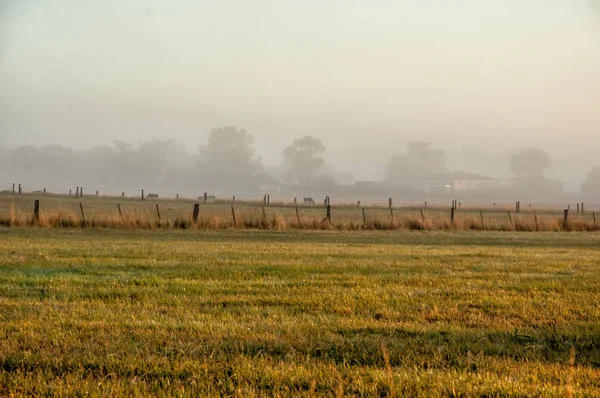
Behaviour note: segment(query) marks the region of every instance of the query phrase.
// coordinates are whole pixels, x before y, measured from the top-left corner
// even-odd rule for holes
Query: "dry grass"
[[[448,218],[442,217],[424,220],[410,216],[401,219],[368,221],[364,223],[353,221],[330,221],[317,218],[305,219],[300,222],[288,219],[276,212],[266,220],[262,217],[237,213],[235,225],[231,219],[214,216],[203,216],[195,223],[191,217],[177,217],[165,220],[152,219],[144,215],[129,214],[122,217],[117,216],[86,219],[85,221],[73,214],[60,214],[43,215],[36,219],[32,216],[18,216],[12,213],[7,217],[0,217],[0,226],[9,227],[72,228],[136,229],[220,230],[233,228],[278,230],[295,229],[330,229],[350,231],[367,230],[473,230],[540,232],[588,232],[600,230],[600,225],[590,221],[578,219],[564,224],[562,220],[548,216],[538,216],[537,221],[531,216],[517,218],[512,222],[487,222],[482,225],[481,220],[475,217],[464,217],[451,222]]]
[[[534,231],[556,232],[569,231],[599,231],[600,226],[591,214],[572,215],[565,225],[561,212],[547,210],[543,213],[525,213],[508,215],[506,211],[497,209],[483,211],[468,209],[457,209],[454,222],[450,221],[448,209],[431,207],[427,208],[397,208],[392,211],[383,207],[365,208],[354,206],[333,207],[331,221],[325,219],[325,209],[321,207],[303,206],[293,207],[280,205],[264,206],[260,204],[240,203],[233,205],[236,217],[235,224],[231,210],[232,204],[218,202],[202,205],[198,222],[193,222],[191,213],[193,202],[181,201],[159,201],[161,217],[156,213],[156,203],[128,200],[124,202],[109,198],[89,198],[76,200],[71,198],[54,197],[42,199],[40,219],[34,219],[32,213],[33,199],[25,196],[0,195],[0,226],[22,227],[29,226],[50,228],[159,229],[207,230],[246,229],[286,230],[290,229],[317,230],[328,229],[352,231],[365,230],[455,230]],[[85,223],[78,206],[81,202],[84,209]]]

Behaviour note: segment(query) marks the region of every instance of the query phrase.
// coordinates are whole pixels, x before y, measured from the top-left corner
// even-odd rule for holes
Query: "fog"
[[[283,150],[304,135],[320,138],[325,148],[321,173],[331,175],[342,184],[363,180],[385,180],[391,156],[405,154],[408,142],[421,140],[446,153],[446,170],[485,174],[495,178],[511,177],[510,156],[524,148],[541,148],[553,159],[545,175],[563,183],[567,192],[576,192],[590,170],[596,165],[600,146],[600,19],[597,2],[585,0],[442,0],[368,1],[364,0],[296,1],[265,0],[159,1],[0,0],[0,145],[5,147],[2,180],[16,179],[13,149],[27,145],[41,147],[52,144],[87,152],[98,146],[114,147],[114,141],[133,143],[172,139],[183,146],[183,154],[168,159],[199,155],[199,147],[207,145],[211,128],[234,126],[252,135],[252,146],[262,172],[283,176]],[[198,162],[190,158],[187,164],[192,169]]]

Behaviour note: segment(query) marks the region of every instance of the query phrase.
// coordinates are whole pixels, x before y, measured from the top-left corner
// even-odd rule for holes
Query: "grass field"
[[[291,231],[248,230],[200,231],[98,229],[0,228],[0,396],[38,395],[53,396],[217,396],[221,395],[412,396],[484,395],[493,396],[600,396],[600,235],[596,233],[538,233],[447,231]]]

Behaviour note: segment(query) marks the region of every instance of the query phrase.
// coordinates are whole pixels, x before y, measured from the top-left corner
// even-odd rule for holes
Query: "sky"
[[[256,147],[265,164],[279,164],[282,149],[298,137],[312,135],[322,139],[332,157],[344,168],[352,168],[352,158],[363,151],[376,158],[403,152],[406,141],[421,140],[452,151],[466,145],[497,151],[533,146],[555,153],[570,154],[600,150],[600,17],[596,0],[308,0],[298,1],[276,0],[0,0],[0,144],[8,146],[56,143],[84,149],[118,140],[133,141],[176,138],[193,152],[204,143],[211,127],[234,125],[254,135]]]

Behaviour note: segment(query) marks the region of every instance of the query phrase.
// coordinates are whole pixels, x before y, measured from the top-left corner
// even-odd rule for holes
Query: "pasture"
[[[74,227],[161,229],[209,229],[218,230],[235,228],[284,230],[289,229],[387,230],[461,230],[526,231],[600,231],[600,222],[593,204],[583,212],[576,211],[574,204],[565,221],[564,209],[544,207],[540,205],[523,207],[517,214],[512,206],[474,205],[457,206],[452,213],[450,206],[431,205],[399,204],[392,206],[371,203],[364,206],[341,201],[332,203],[329,215],[325,206],[273,201],[267,206],[261,201],[242,200],[234,201],[217,200],[206,203],[190,200],[125,198],[88,196],[81,198],[67,195],[25,194],[20,195],[0,194],[0,225],[7,226]],[[34,203],[37,198],[40,202],[39,218],[34,218]],[[197,219],[194,219],[194,205],[198,205]]]
[[[598,232],[532,233],[488,231],[414,231],[252,230],[241,229],[209,230],[30,228],[0,228],[0,395],[89,396],[298,396],[450,396],[454,395],[523,396],[598,396],[600,389],[600,238]]]

